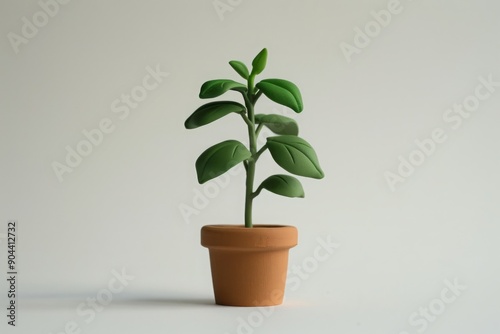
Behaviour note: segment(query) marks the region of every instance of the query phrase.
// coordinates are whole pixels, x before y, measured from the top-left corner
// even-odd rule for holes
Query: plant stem
[[[262,123],[260,123],[257,127],[256,132],[255,130],[256,136],[257,137],[258,137],[261,130],[264,124]]]
[[[260,150],[256,153],[255,157],[255,161],[256,163],[258,159],[263,152],[268,148],[267,145],[268,144],[266,144],[262,146]]]
[[[253,226],[252,221],[252,216],[253,192],[253,185],[255,173],[255,161],[249,161],[247,172],[246,184],[245,207],[245,227],[250,228]]]
[[[254,88],[254,75],[250,75],[248,79],[248,87],[247,94],[245,98],[245,103],[247,111],[247,117],[249,121],[247,123],[249,138],[250,153],[253,155],[248,159],[246,171],[246,181],[245,204],[245,227],[250,228],[253,226],[252,221],[253,188],[255,173],[255,167],[257,155],[257,144],[255,128],[254,103],[254,98],[253,94]]]

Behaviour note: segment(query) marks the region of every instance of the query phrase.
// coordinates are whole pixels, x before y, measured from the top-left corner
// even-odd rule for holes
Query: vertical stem
[[[257,148],[255,128],[254,103],[253,104],[254,79],[254,75],[250,75],[248,79],[248,86],[247,95],[245,99],[245,103],[250,123],[247,124],[248,128],[249,141],[250,151],[252,155],[249,159],[246,171],[246,181],[245,204],[245,227],[250,228],[252,227],[252,215],[253,193],[253,188],[255,173],[255,157],[257,152]]]
[[[252,216],[253,194],[253,186],[255,171],[255,161],[249,161],[247,172],[246,185],[245,208],[245,227],[250,228],[252,227]]]

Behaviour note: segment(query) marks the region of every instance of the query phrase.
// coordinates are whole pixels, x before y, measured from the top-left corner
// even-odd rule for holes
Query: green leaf
[[[239,91],[246,92],[247,88],[246,86],[240,83],[227,79],[215,79],[217,80],[212,80],[205,82],[202,86],[200,90],[199,97],[203,99],[208,98],[213,98],[219,96],[223,94],[229,90],[234,90]]]
[[[303,104],[301,94],[297,86],[293,83],[289,81],[280,79],[266,79],[259,82],[256,86],[259,89],[270,99],[275,102],[281,104],[290,108],[299,114],[303,109]]]
[[[186,129],[192,129],[208,124],[233,112],[236,113],[241,113],[246,111],[245,107],[237,102],[229,101],[218,101],[214,102],[208,103],[200,107],[192,113],[184,123]]]
[[[252,62],[252,75],[257,75],[261,73],[264,69],[266,65],[267,61],[267,50],[265,47],[254,59]]]
[[[259,188],[267,189],[267,190],[279,195],[290,197],[297,197],[304,198],[304,191],[300,181],[293,177],[288,175],[278,174],[269,177],[260,184]]]
[[[266,144],[272,156],[276,163],[289,172],[293,174],[320,179],[324,177],[324,174],[320,166],[316,153],[309,143],[300,137],[289,135],[283,135],[281,136],[269,137]]]
[[[229,62],[230,66],[243,78],[246,80],[247,80],[249,76],[249,72],[248,69],[245,64],[239,61],[234,60]]]
[[[239,163],[251,157],[251,153],[241,142],[234,140],[228,140],[217,144],[207,149],[200,155],[195,164],[197,173],[198,182],[202,184],[209,180],[221,175]]]
[[[298,125],[294,119],[285,116],[273,114],[255,114],[255,124],[263,124],[276,134],[283,135],[293,135],[298,136]]]

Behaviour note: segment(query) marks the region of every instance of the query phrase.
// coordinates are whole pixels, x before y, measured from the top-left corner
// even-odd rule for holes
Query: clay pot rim
[[[206,225],[201,228],[201,244],[210,249],[254,250],[275,249],[288,249],[297,245],[298,235],[296,227],[289,225],[261,224],[255,224],[252,228],[248,228],[243,225]]]
[[[212,224],[208,225],[204,225],[203,228],[207,227],[208,228],[222,228],[227,229],[231,228],[240,229],[251,230],[254,228],[286,228],[288,227],[295,228],[295,227],[291,225],[271,224],[255,224],[250,228],[245,227],[244,225],[230,224]]]

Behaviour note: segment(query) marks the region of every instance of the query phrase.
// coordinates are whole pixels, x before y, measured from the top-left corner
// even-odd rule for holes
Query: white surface
[[[183,129],[183,121],[203,102],[197,98],[200,85],[209,78],[239,78],[226,63],[233,58],[249,63],[264,46],[269,50],[268,68],[260,78],[279,77],[293,81],[301,88],[306,109],[299,115],[262,99],[257,107],[260,113],[282,112],[298,119],[302,136],[315,147],[326,175],[324,181],[302,179],[307,198],[294,200],[263,193],[255,202],[255,222],[291,224],[299,228],[300,245],[290,252],[290,265],[310,266],[308,276],[290,275],[285,305],[247,332],[260,333],[440,333],[498,333],[500,328],[499,247],[499,134],[500,86],[456,129],[442,118],[447,109],[464,102],[480,84],[480,77],[500,81],[499,4],[494,1],[401,1],[401,12],[348,62],[340,47],[344,43],[354,44],[355,30],[375,20],[369,12],[387,9],[387,1],[232,1],[232,10],[219,17],[211,1],[73,1],[63,6],[16,54],[7,37],[10,31],[20,35],[24,16],[31,20],[41,7],[36,1],[0,2],[1,59],[0,140],[0,233],[5,233],[7,219],[18,219],[19,303],[18,328],[9,328],[2,314],[1,333],[60,333],[68,321],[76,321],[83,333],[245,333],[237,318],[259,320],[254,309],[218,307],[213,304],[207,251],[199,245],[199,227],[209,223],[242,223],[243,173],[237,173],[209,189],[196,183],[194,161],[204,148],[228,138],[244,140],[241,120],[229,116],[204,128],[190,131]],[[64,162],[67,145],[74,149],[83,138],[82,131],[94,129],[107,117],[116,128],[60,183],[51,166],[54,161]],[[414,141],[427,139],[439,127],[448,138],[392,193],[383,173],[397,170],[400,156],[407,158],[417,147]],[[76,312],[78,305],[107,287],[115,270],[123,270],[135,277],[88,325]],[[157,67],[168,74],[127,117],[112,111],[113,102],[142,84],[144,76]],[[439,307],[446,279],[467,286],[435,319],[422,321],[419,308]],[[315,248],[329,235],[340,247],[314,268]],[[179,208],[192,206],[198,192],[214,191],[203,208],[185,220]],[[264,155],[257,174],[259,179],[279,170]],[[0,284],[0,302],[6,306],[6,280]],[[4,241],[0,246],[2,269],[6,258]]]

